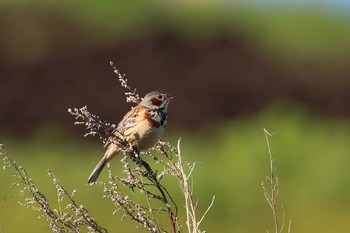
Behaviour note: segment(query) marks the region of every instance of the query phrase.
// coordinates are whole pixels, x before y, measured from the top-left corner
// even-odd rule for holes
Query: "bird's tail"
[[[105,156],[104,156],[96,166],[92,172],[88,179],[87,184],[90,184],[96,182],[97,179],[100,174],[107,163],[108,162]]]
[[[90,184],[96,182],[96,181],[103,169],[106,165],[118,152],[115,147],[109,147],[105,153],[103,157],[96,166],[89,177],[87,181],[87,184]]]

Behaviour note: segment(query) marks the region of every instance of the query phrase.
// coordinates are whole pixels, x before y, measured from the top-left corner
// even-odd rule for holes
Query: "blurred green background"
[[[108,61],[113,61],[120,71],[127,74],[130,84],[142,95],[153,89],[165,90],[176,95],[176,100],[171,104],[169,122],[164,138],[175,144],[181,136],[184,159],[190,162],[200,161],[194,173],[194,195],[199,198],[199,213],[203,213],[215,194],[216,200],[200,229],[210,232],[272,232],[272,215],[264,198],[261,183],[269,171],[268,154],[263,128],[274,134],[270,139],[280,184],[279,202],[283,203],[287,220],[292,219],[291,232],[348,232],[350,213],[350,155],[350,106],[350,4],[345,1],[255,1],[127,1],[30,1],[18,0],[0,2],[0,143],[4,144],[8,152],[27,172],[54,204],[56,200],[54,186],[46,173],[50,167],[68,190],[77,189],[76,199],[85,206],[101,225],[113,232],[140,232],[130,220],[120,221],[121,215],[111,215],[114,209],[110,201],[102,198],[102,190],[98,186],[87,187],[85,183],[87,177],[104,151],[98,138],[83,138],[84,128],[73,125],[73,119],[67,112],[67,108],[87,105],[89,110],[107,121],[117,123],[132,105],[125,103],[123,92]],[[17,190],[9,187],[13,181],[10,170],[1,170],[0,175],[0,232],[50,232],[43,221],[36,218],[36,213],[17,204],[22,199],[11,197]],[[169,182],[169,189],[178,194],[178,187]],[[119,163],[117,159],[111,163],[114,170],[118,169]]]

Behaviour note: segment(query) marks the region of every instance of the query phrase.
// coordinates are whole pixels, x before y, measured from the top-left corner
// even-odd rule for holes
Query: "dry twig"
[[[285,221],[285,213],[283,205],[281,205],[282,213],[282,223],[280,226],[279,221],[279,220],[277,212],[277,200],[279,192],[279,181],[277,176],[276,175],[276,170],[274,166],[274,159],[272,155],[271,149],[268,138],[272,136],[265,128],[264,130],[265,140],[266,140],[269,156],[270,174],[264,178],[267,180],[268,187],[265,186],[264,182],[262,182],[262,187],[264,191],[264,196],[268,203],[273,215],[275,233],[282,233],[284,229]],[[288,229],[288,231],[286,232],[290,233],[291,221],[290,219]]]

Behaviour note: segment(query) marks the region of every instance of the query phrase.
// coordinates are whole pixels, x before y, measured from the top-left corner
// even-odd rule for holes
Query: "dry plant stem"
[[[180,147],[180,139],[178,142],[178,167],[180,172],[182,184],[182,187],[185,200],[186,216],[186,222],[188,230],[189,233],[196,232],[195,227],[196,229],[196,217],[195,213],[191,194],[189,191],[188,181],[187,183],[188,178],[183,169],[182,168],[182,159]],[[191,175],[191,170],[190,173]]]
[[[276,169],[274,167],[274,159],[272,155],[271,149],[268,137],[269,137],[273,136],[265,129],[264,128],[264,133],[267,146],[269,155],[270,175],[265,177],[268,184],[268,190],[265,186],[263,182],[262,185],[264,192],[265,199],[266,199],[272,212],[274,225],[275,233],[279,233],[283,232],[285,221],[285,213],[283,205],[282,206],[282,223],[280,227],[279,224],[277,209],[276,205],[279,192],[279,185],[278,178],[275,174]],[[291,222],[290,220],[289,222],[288,233],[290,232]]]
[[[169,194],[166,190],[160,183],[155,172],[151,169],[150,165],[139,156],[135,153],[131,153],[131,156],[132,160],[140,166],[144,167],[144,168],[147,172],[147,173],[143,175],[150,181],[151,181],[153,185],[157,188],[161,195],[161,199],[164,204],[165,204],[170,220],[172,228],[172,232],[179,232],[179,228],[177,231],[177,217],[172,210],[171,206],[168,200],[167,195],[172,200],[171,196]],[[174,201],[173,204],[175,204]]]
[[[137,222],[146,229],[152,232],[165,232],[157,223],[156,221],[145,214],[145,208],[141,206],[137,203],[129,199],[128,196],[123,195],[122,191],[119,188],[119,182],[118,178],[113,176],[110,167],[108,163],[109,182],[110,186],[105,183],[101,183],[104,188],[104,192],[108,194],[104,196],[111,198],[114,204],[117,209],[114,213],[119,210],[122,209],[124,212],[122,219],[127,215],[133,220]]]
[[[270,206],[273,213],[274,220],[275,232],[278,233],[279,231],[279,226],[277,214],[276,203],[279,189],[278,188],[278,178],[275,179],[275,170],[273,164],[273,158],[270,145],[269,143],[268,136],[271,136],[268,131],[264,128],[264,132],[268,150],[269,155],[270,167],[270,175],[266,178],[270,186],[271,190],[271,194],[266,196]]]
[[[70,209],[74,210],[75,214],[76,214],[80,217],[83,224],[89,228],[92,229],[97,232],[107,232],[107,230],[99,226],[95,220],[90,216],[88,212],[82,205],[78,205],[74,199],[73,196],[74,195],[76,191],[74,190],[71,196],[65,188],[61,185],[59,181],[51,170],[48,170],[48,175],[53,178],[53,182],[56,186],[57,191],[58,203],[60,207],[60,213],[63,213],[61,209],[61,205],[60,205],[64,198],[68,198],[68,199],[70,203],[68,206]]]
[[[121,74],[119,70],[114,66],[114,62],[110,61],[110,65],[111,65],[114,71],[114,72],[118,77],[118,81],[120,82],[121,86],[127,90],[127,92],[125,92],[126,100],[128,102],[132,102],[138,104],[141,100],[140,96],[136,93],[136,89],[135,88],[132,92],[132,88],[128,85],[128,81],[125,76],[126,76],[125,74]]]
[[[40,210],[44,211],[47,216],[51,219],[52,219],[56,220],[52,222],[57,228],[62,228],[58,225],[61,224],[65,226],[70,229],[74,229],[71,225],[60,220],[56,215],[49,205],[49,204],[44,195],[36,189],[36,188],[33,181],[29,178],[26,172],[21,166],[17,166],[17,163],[8,156],[6,152],[2,147],[1,150],[1,154],[6,157],[4,157],[5,164],[9,167],[14,167],[15,171],[14,177],[15,176],[20,179],[20,181],[25,187],[27,191],[31,194],[34,201],[36,203],[40,206]]]
[[[61,186],[58,180],[51,171],[48,172],[49,176],[53,177],[53,182],[56,186],[58,200],[59,210],[54,209],[50,206],[49,201],[43,193],[39,191],[32,179],[28,175],[26,171],[13,160],[11,158],[1,146],[0,149],[0,154],[5,157],[3,159],[5,164],[4,168],[12,168],[16,171],[13,175],[19,179],[19,183],[14,183],[13,186],[23,186],[19,194],[25,196],[24,206],[43,213],[39,218],[44,218],[49,222],[49,226],[53,232],[67,232],[67,230],[74,232],[81,232],[81,227],[86,227],[89,232],[96,232],[105,233],[107,230],[99,226],[82,205],[78,206],[73,198],[74,192],[71,196],[62,185]],[[61,206],[63,199],[68,197],[69,203],[64,209],[69,212],[62,212]]]
[[[148,209],[153,219],[156,219],[156,216],[153,209],[151,205],[151,194],[143,187],[141,188],[145,194],[146,199],[147,203]],[[159,229],[160,229],[160,225],[156,222],[155,221],[156,228]],[[140,178],[142,183],[144,183],[143,177],[141,176]]]
[[[178,179],[181,185],[182,192],[184,196],[185,201],[186,217],[186,222],[187,228],[189,233],[199,233],[201,232],[199,228],[199,226],[208,212],[212,206],[215,200],[215,196],[213,196],[211,203],[207,209],[204,213],[199,221],[198,221],[196,216],[196,212],[197,202],[195,205],[193,202],[192,192],[188,183],[188,179],[190,178],[195,167],[196,162],[191,165],[187,164],[190,170],[187,176],[182,165],[183,164],[181,151],[180,144],[181,139],[178,140],[177,149],[177,153],[178,161],[175,165],[179,175],[178,174],[179,179]]]

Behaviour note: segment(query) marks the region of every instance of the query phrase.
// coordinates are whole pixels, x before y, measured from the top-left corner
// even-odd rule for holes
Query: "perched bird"
[[[139,104],[128,112],[117,126],[115,136],[122,134],[128,142],[138,151],[146,150],[153,146],[161,137],[164,131],[165,126],[167,122],[167,112],[169,104],[174,98],[174,95],[168,94],[162,91],[153,91],[145,95],[145,96]],[[108,140],[105,146],[107,149],[103,157],[93,170],[87,182],[89,184],[95,182],[106,164],[120,152],[121,152],[121,147],[118,143],[110,142],[113,140]]]

